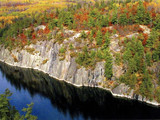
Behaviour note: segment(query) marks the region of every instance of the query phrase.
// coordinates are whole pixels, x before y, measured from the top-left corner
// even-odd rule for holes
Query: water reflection
[[[104,90],[98,88],[82,87],[78,88],[65,82],[61,81],[59,81],[48,76],[48,75],[38,71],[30,69],[23,69],[16,67],[12,67],[7,65],[3,63],[0,63],[0,68],[2,71],[4,75],[6,75],[8,81],[18,90],[24,89],[28,90],[31,96],[39,95],[44,97],[50,99],[51,102],[53,107],[57,108],[59,112],[63,112],[61,113],[66,114],[69,112],[70,115],[73,119],[81,115],[86,119],[96,119],[117,118],[160,118],[160,109],[156,107],[153,107],[137,101],[114,98],[110,93]]]

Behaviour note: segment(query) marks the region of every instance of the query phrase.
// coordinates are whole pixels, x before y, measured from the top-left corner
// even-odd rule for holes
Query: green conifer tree
[[[102,33],[99,29],[96,35],[97,46],[98,45],[102,45],[103,35],[102,37]]]

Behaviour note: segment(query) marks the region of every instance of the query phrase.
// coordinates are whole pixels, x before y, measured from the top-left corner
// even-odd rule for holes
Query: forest
[[[73,31],[81,32],[80,38],[76,39],[81,43],[84,42],[88,44],[80,48],[76,48],[72,43],[68,45],[71,52],[71,57],[75,57],[79,66],[83,66],[87,69],[94,69],[96,63],[100,61],[105,61],[105,74],[106,80],[111,80],[113,75],[112,66],[113,68],[113,57],[117,65],[121,66],[125,66],[126,70],[125,72],[117,81],[128,85],[142,95],[150,99],[155,99],[160,102],[160,73],[155,73],[151,71],[152,67],[159,63],[160,59],[160,2],[157,0],[118,0],[84,1],[80,0],[78,1],[74,0],[68,1],[67,0],[62,2],[58,0],[41,0],[34,6],[37,1],[31,0],[21,2],[13,1],[6,3],[6,1],[1,1],[0,16],[0,43],[10,50],[17,48],[23,49],[27,45],[36,43],[37,41],[55,39],[60,45],[67,36],[64,32],[64,29],[75,30]],[[124,48],[118,53],[112,54],[109,48],[112,38],[115,34],[119,36],[119,45]],[[65,44],[60,50],[60,55],[65,57],[66,47]],[[124,37],[132,33],[138,33],[138,36],[130,38]],[[36,30],[35,28],[41,25],[45,26],[45,28]],[[144,32],[146,27],[150,30],[150,32]],[[74,52],[75,49],[79,49],[79,52]],[[144,25],[145,27],[139,27]]]

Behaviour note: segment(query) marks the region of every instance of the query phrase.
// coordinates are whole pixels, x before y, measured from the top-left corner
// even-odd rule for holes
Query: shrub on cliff
[[[99,29],[96,35],[97,46],[98,45],[102,45],[103,35],[102,37],[102,33]]]
[[[65,47],[63,45],[59,50],[60,53],[65,53],[66,51]]]
[[[109,79],[111,79],[112,75],[113,77],[112,64],[112,57],[109,51],[107,49],[105,53],[106,54],[105,57],[106,62],[105,65],[105,76]]]
[[[85,31],[82,31],[80,37],[84,39],[87,38],[87,33],[86,35]]]

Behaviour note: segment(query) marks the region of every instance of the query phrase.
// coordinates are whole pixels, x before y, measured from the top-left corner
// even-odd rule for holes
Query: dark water
[[[20,110],[28,104],[34,101],[33,114],[38,116],[39,120],[68,120],[72,119],[76,120],[91,119],[101,119],[122,118],[160,118],[160,108],[151,106],[134,100],[119,99],[114,97],[108,92],[102,89],[86,87],[82,87],[78,88],[64,82],[56,80],[41,72],[30,69],[21,69],[16,67],[12,67],[2,63],[0,63],[0,93],[4,92],[7,87],[13,92],[11,103],[13,105],[19,110]]]

